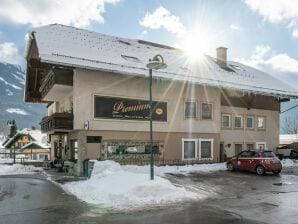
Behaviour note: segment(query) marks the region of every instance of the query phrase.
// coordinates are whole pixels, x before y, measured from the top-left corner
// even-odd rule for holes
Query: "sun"
[[[181,44],[182,48],[190,59],[193,60],[198,60],[202,58],[204,54],[206,54],[210,48],[210,42],[208,38],[204,32],[191,32],[187,33],[187,34],[185,38],[184,37]]]

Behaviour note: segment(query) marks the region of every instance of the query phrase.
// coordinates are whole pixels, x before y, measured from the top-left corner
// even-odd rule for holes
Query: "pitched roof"
[[[15,135],[3,143],[3,145],[5,148],[9,148],[13,142],[17,139],[17,137],[24,135],[29,135],[33,140],[33,141],[46,148],[47,146],[47,135],[43,133],[42,134],[40,130],[34,130],[26,129],[26,128],[22,130],[17,132]]]
[[[191,62],[185,53],[181,50],[163,45],[153,43],[134,39],[129,39],[110,36],[73,27],[55,24],[45,26],[34,28],[30,33],[29,43],[27,47],[28,50],[32,39],[36,39],[39,55],[42,62],[67,66],[107,71],[132,75],[144,76],[148,76],[148,69],[146,68],[149,58],[153,58],[157,54],[161,54],[168,66],[166,69],[154,71],[153,76],[157,78],[171,79],[179,81],[190,81],[196,83],[224,88],[228,88],[274,96],[298,98],[298,91],[292,87],[268,74],[256,69],[237,62],[227,61],[228,69],[222,68],[217,64],[214,58],[206,55],[200,60]]]
[[[40,149],[49,149],[50,147],[50,146],[43,144],[40,143],[35,141],[33,141],[29,143],[23,146],[22,146],[20,151],[22,151],[27,148],[31,148],[35,149],[39,148]]]

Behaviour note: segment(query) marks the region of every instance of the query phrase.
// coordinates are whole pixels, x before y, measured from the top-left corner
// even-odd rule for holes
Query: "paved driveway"
[[[187,203],[152,209],[142,209],[139,211],[121,213],[117,212],[110,213],[98,207],[89,205],[78,200],[74,197],[67,194],[54,184],[37,175],[33,176],[7,177],[0,177],[0,223],[56,223],[125,223],[129,224],[138,223],[206,223],[210,224],[221,223],[245,223],[249,224],[258,223],[297,223],[298,201],[298,175],[297,177],[298,170],[289,170],[277,176],[269,175],[258,177],[254,174],[233,172],[218,172],[206,174],[192,174],[187,176],[179,175],[170,175],[168,176],[174,183],[186,186],[186,187],[211,193],[212,197],[205,200],[192,203]]]

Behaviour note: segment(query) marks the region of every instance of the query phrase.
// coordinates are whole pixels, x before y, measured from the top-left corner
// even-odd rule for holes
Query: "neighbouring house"
[[[27,66],[25,96],[25,102],[47,104],[48,114],[41,121],[41,130],[49,135],[52,157],[75,161],[74,170],[77,175],[82,174],[85,160],[91,159],[144,160],[149,159],[149,106],[148,71],[145,64],[156,55],[161,54],[168,68],[161,70],[153,70],[153,133],[155,159],[166,163],[217,162],[225,157],[230,157],[245,149],[276,149],[279,144],[279,115],[281,102],[298,97],[298,91],[268,74],[248,66],[227,60],[227,48],[217,48],[217,58],[205,55],[197,60],[190,60],[184,52],[176,48],[141,40],[121,38],[57,24],[31,29],[26,54]]]
[[[281,134],[279,137],[280,142],[279,143],[279,147],[278,147],[276,152],[279,154],[281,154],[286,157],[290,156],[291,151],[294,150],[298,150],[298,134]]]
[[[22,129],[24,130],[19,131],[13,136],[11,138],[7,138],[3,143],[4,148],[6,149],[5,152],[5,157],[3,158],[13,158],[15,152],[17,159],[24,158],[25,161],[29,160],[36,161],[40,161],[49,160],[50,158],[50,147],[47,142],[47,135],[38,130]]]

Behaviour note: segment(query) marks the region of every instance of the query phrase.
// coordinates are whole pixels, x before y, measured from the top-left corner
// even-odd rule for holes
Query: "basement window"
[[[121,55],[122,58],[128,61],[140,63],[142,62],[136,57],[124,55]]]

